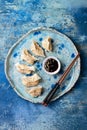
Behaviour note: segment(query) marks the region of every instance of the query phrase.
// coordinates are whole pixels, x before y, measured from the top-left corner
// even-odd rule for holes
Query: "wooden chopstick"
[[[73,66],[76,60],[79,58],[80,54],[78,52],[78,54],[71,63],[63,74],[59,80],[58,83],[61,85],[63,81],[68,74],[71,69]]]
[[[57,83],[55,84],[53,89],[51,89],[51,90],[43,101],[42,104],[46,106],[48,105],[52,98],[55,93],[60,86],[61,85],[68,74],[73,66],[76,60],[79,58],[80,54],[78,53],[77,55],[71,63],[67,68],[66,70],[61,77]]]

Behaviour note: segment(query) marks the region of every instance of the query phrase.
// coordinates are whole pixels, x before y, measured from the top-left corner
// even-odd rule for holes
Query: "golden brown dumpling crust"
[[[29,66],[24,64],[16,63],[15,65],[18,72],[25,74],[29,74],[33,71],[35,71],[35,70],[34,66]]]
[[[36,73],[31,76],[26,76],[22,77],[22,81],[23,85],[27,86],[25,87],[30,87],[38,85],[40,81],[41,77],[37,74]]]
[[[21,59],[29,63],[30,64],[34,64],[34,63],[37,59],[33,56],[31,55],[27,49],[25,49],[22,51],[21,58]]]
[[[31,50],[36,56],[40,56],[45,57],[44,51],[43,50],[39,45],[37,42],[33,41],[33,42],[31,46]]]
[[[45,38],[42,42],[42,46],[45,50],[50,51],[52,51],[52,39],[49,37]]]
[[[29,90],[26,91],[33,97],[37,97],[41,95],[43,88],[41,86],[38,86],[34,87]]]

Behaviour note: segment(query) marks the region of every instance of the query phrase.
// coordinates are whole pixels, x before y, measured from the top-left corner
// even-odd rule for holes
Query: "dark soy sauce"
[[[58,63],[55,59],[51,58],[47,60],[44,67],[45,67],[45,69],[49,72],[53,72],[57,70],[58,68]]]

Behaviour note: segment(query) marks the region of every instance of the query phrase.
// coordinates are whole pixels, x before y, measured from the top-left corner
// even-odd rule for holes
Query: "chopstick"
[[[42,103],[44,106],[47,106],[51,100],[57,90],[61,85],[68,74],[73,66],[77,59],[79,58],[80,54],[78,53],[77,55],[67,68],[59,80],[54,86],[53,89],[51,89],[47,96],[45,98]]]

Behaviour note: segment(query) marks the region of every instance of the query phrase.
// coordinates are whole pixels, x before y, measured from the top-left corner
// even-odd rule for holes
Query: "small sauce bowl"
[[[61,65],[59,59],[57,59],[57,58],[53,56],[50,56],[46,58],[45,59],[43,62],[43,70],[48,74],[52,75],[56,74],[60,71]]]

